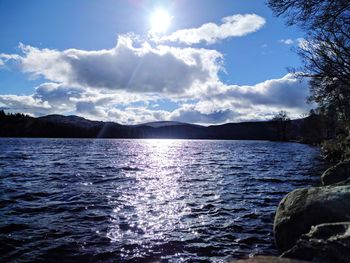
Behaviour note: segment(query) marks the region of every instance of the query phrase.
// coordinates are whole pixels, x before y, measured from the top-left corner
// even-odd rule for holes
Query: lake
[[[222,262],[257,254],[277,254],[273,241],[272,225],[277,205],[285,194],[297,188],[319,184],[319,176],[325,165],[320,157],[319,149],[302,144],[261,141],[158,140],[76,139],[12,139],[1,138],[0,146],[0,262],[12,261],[103,262]]]

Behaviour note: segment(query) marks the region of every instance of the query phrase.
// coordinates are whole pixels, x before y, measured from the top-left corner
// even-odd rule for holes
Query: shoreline
[[[287,258],[299,260],[304,260],[308,262],[334,262],[345,263],[350,262],[350,161],[343,161],[329,167],[329,168],[322,173],[319,186],[297,189],[293,190],[282,199],[276,210],[273,229],[274,233],[276,246],[281,255],[280,258]]]
[[[330,167],[323,172],[321,176],[319,185],[305,188],[298,188],[284,196],[276,209],[273,230],[276,247],[279,252],[280,256],[257,256],[243,260],[238,260],[233,262],[240,263],[293,263],[314,262],[331,263],[335,262],[340,263],[350,263],[350,161],[343,161],[335,164],[332,162]]]

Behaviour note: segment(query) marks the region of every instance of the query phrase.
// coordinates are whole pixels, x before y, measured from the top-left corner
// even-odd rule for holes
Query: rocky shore
[[[326,170],[321,177],[322,186],[294,190],[283,198],[278,207],[274,222],[274,233],[277,248],[283,257],[310,261],[313,262],[350,262],[350,161],[342,162]]]
[[[338,263],[350,263],[350,161],[342,162],[328,169],[322,174],[321,178],[322,186],[316,187],[297,189],[285,196],[280,203],[277,209],[274,222],[274,233],[276,245],[281,255],[280,257],[257,257],[238,262],[270,263],[299,262]]]

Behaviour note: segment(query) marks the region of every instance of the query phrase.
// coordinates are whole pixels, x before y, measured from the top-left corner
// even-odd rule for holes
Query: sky
[[[32,0],[0,0],[0,108],[8,112],[20,112],[35,116],[53,114],[76,115],[95,120],[113,121],[124,124],[135,124],[154,121],[169,120],[209,125],[233,122],[267,120],[281,110],[286,110],[291,118],[297,118],[308,112],[312,106],[306,103],[309,92],[307,82],[296,79],[287,69],[300,67],[301,63],[295,51],[303,42],[304,33],[294,27],[287,27],[283,18],[275,18],[263,0],[112,0]]]

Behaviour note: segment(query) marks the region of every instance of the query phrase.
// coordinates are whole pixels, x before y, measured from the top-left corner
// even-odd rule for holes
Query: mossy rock
[[[324,185],[330,185],[345,181],[350,178],[350,161],[344,161],[346,162],[341,162],[336,165],[332,167],[331,167],[324,172],[321,177],[322,183]]]
[[[309,233],[301,236],[301,237],[292,248],[283,254],[282,256],[286,257],[315,262],[329,262],[346,263],[350,262],[350,222],[344,222],[340,223],[333,223],[323,224],[313,227]]]
[[[350,221],[350,185],[344,185],[342,186],[337,186],[315,187],[307,189],[298,189],[285,196],[279,205],[275,216],[274,225],[274,232],[276,245],[279,251],[282,253],[293,247],[298,239],[304,234],[308,233],[312,227],[321,224],[326,223],[343,222]]]

